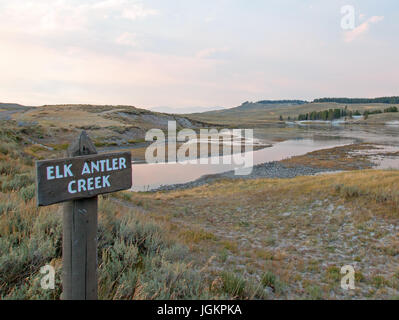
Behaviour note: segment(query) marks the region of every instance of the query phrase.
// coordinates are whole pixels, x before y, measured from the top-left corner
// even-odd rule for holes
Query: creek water
[[[215,157],[207,158],[206,164],[202,164],[197,161],[194,163],[167,163],[147,164],[137,163],[132,165],[133,185],[132,191],[147,191],[165,185],[184,183],[196,180],[204,175],[215,174],[232,170],[243,166],[233,164],[238,162],[226,163],[227,156]],[[253,165],[274,161],[282,160],[293,156],[302,155],[312,151],[346,145],[354,142],[354,140],[349,138],[337,138],[321,139],[302,138],[298,139],[290,139],[282,142],[278,142],[269,147],[253,151]]]

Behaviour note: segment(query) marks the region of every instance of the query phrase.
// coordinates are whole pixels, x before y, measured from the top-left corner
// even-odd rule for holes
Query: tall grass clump
[[[12,193],[8,202],[7,210],[0,216],[0,299],[33,299],[56,298],[59,296],[59,290],[47,291],[40,288],[40,268],[47,264],[54,264],[61,256],[61,220],[57,213],[50,209],[39,210],[35,208],[32,202],[26,204],[20,201],[21,200],[16,193]],[[0,194],[3,202],[4,195]]]
[[[22,187],[19,192],[19,193],[22,199],[26,202],[30,201],[31,200],[35,197],[36,188],[34,184],[31,184],[31,185],[24,187]]]
[[[188,250],[180,245],[168,239],[160,227],[148,221],[142,221],[128,209],[119,207],[108,200],[101,200],[100,205],[101,216],[100,223],[99,258],[101,262],[99,270],[100,296],[103,299],[196,299],[212,297],[203,275],[193,267],[189,260]],[[124,213],[120,218],[114,216]]]
[[[99,299],[202,299],[226,296],[213,294],[210,290],[204,275],[190,263],[188,250],[181,245],[167,239],[160,227],[147,221],[143,221],[128,209],[118,207],[108,200],[101,200],[100,208],[98,252],[99,262]],[[53,207],[36,209],[31,201],[27,203],[13,201],[2,207],[0,219],[0,299],[59,299],[61,294],[62,224],[60,211]],[[40,286],[40,267],[51,263],[56,269],[56,290],[43,290]],[[18,194],[12,193],[13,200],[17,200]]]
[[[221,284],[219,291],[225,293],[229,298],[245,300],[250,299],[268,299],[269,295],[264,289],[261,283],[251,280],[245,280],[242,276],[229,271],[225,271],[220,274]]]
[[[0,163],[0,175],[11,175],[16,174],[20,172],[20,167],[14,162],[9,162],[3,161],[1,162]]]
[[[341,174],[336,177],[337,182],[334,186],[334,192],[347,200],[354,200],[363,201],[367,203],[373,202],[381,207],[391,208],[391,213],[393,208],[393,213],[399,213],[399,192],[397,189],[399,177],[399,170],[363,170],[359,172],[353,172]]]
[[[265,287],[270,287],[274,289],[276,285],[276,277],[272,272],[268,271],[262,275],[261,281],[262,283]]]
[[[223,288],[226,292],[234,297],[241,298],[243,298],[245,290],[246,282],[243,278],[231,272],[222,272],[221,276],[223,283]]]
[[[5,192],[10,191],[16,191],[29,186],[33,184],[34,183],[34,179],[33,175],[25,173],[21,173],[21,174],[10,175],[8,179],[4,180],[3,181],[1,187],[1,191]]]

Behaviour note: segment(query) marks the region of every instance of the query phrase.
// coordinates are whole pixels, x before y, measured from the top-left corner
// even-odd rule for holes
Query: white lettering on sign
[[[127,168],[126,159],[125,157],[118,157],[120,158],[105,159],[85,162],[82,169],[82,175],[100,173],[119,170]],[[72,194],[100,189],[112,186],[109,181],[110,175],[106,175],[104,176],[90,177],[86,179],[73,180],[69,182],[67,188],[69,193]],[[74,176],[72,169],[72,164],[66,164],[62,165],[47,166],[46,170],[47,176],[47,180],[51,180],[65,178]]]
[[[51,180],[56,178],[53,175],[54,171],[54,167],[53,166],[49,166],[48,168],[47,166],[47,180]]]
[[[47,167],[47,180],[60,179],[60,178],[73,177],[73,174],[71,170],[72,164],[68,164],[70,165],[64,165],[63,168],[63,173],[61,174],[60,170],[60,166],[51,166]],[[55,171],[55,176],[54,174]]]
[[[109,181],[110,176],[108,174],[107,176],[103,176],[91,177],[87,179],[83,179],[75,180],[70,181],[68,185],[68,192],[71,194],[84,191],[89,191],[97,189],[103,189],[101,188],[111,187],[111,185]]]
[[[98,160],[96,161],[85,162],[82,171],[82,175],[87,174],[93,174],[98,172],[113,171],[122,169],[126,169],[126,159],[123,157],[119,158],[113,158],[111,163],[111,159]]]
[[[76,184],[76,181],[74,180],[72,181],[68,184],[68,192],[71,194],[73,194],[77,192],[75,189],[71,189],[74,187],[72,186]]]
[[[82,171],[82,175],[87,174],[93,174],[99,172],[105,172],[126,169],[126,158],[120,157],[121,158],[108,159],[86,162],[84,164]],[[49,166],[46,168],[47,176],[47,180],[51,180],[65,178],[74,176],[72,172],[72,164],[64,164],[62,170],[59,165],[53,166]],[[95,185],[99,185],[99,183],[95,180],[87,187],[91,188],[92,183]],[[96,186],[92,188],[97,188]]]
[[[36,162],[37,179],[36,182],[37,202],[38,206],[44,206],[56,203],[78,199],[94,197],[100,194],[104,194],[124,190],[131,188],[132,182],[131,152],[119,152],[119,153],[99,154],[93,154],[81,156],[60,159],[40,160]]]

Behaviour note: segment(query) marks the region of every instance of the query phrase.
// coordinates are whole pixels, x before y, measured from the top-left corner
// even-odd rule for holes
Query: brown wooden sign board
[[[61,202],[80,199],[89,198],[102,194],[114,192],[131,188],[132,184],[132,177],[131,156],[131,152],[119,152],[121,153],[98,154],[51,160],[36,161],[37,180],[36,183],[37,202],[38,206],[44,206]]]

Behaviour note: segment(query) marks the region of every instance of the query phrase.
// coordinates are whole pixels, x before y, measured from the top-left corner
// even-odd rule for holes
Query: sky
[[[31,105],[78,103],[128,105],[146,108],[165,106],[176,108],[208,107],[213,106],[234,107],[245,101],[255,101],[269,99],[301,99],[310,100],[321,97],[371,97],[399,95],[399,2],[395,0],[328,0],[167,0],[0,0],[0,102],[12,102]],[[352,5],[353,11],[344,11],[343,6]]]

